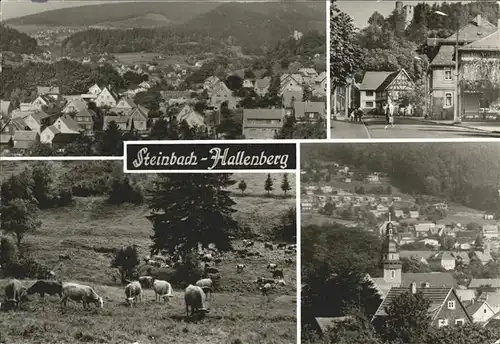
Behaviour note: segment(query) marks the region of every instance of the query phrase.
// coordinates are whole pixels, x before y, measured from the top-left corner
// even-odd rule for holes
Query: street
[[[395,117],[395,128],[389,127],[385,130],[385,119],[381,117],[377,118],[367,118],[364,123],[360,123],[345,121],[331,121],[331,139],[370,139],[411,138],[415,139],[422,138],[457,138],[461,137],[466,138],[500,138],[500,133],[489,132],[485,130],[479,130],[472,128],[431,123],[429,122],[401,117]]]

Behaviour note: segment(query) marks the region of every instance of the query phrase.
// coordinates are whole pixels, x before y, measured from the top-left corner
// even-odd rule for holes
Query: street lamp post
[[[461,118],[459,110],[459,53],[459,35],[460,25],[457,19],[456,27],[456,31],[455,54],[455,79],[454,86],[455,90],[454,105],[454,123],[461,123]],[[436,14],[443,16],[450,16],[443,12],[439,11],[435,11]]]

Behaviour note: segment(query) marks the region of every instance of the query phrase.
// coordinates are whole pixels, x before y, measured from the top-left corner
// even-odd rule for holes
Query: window
[[[448,324],[448,319],[439,319],[438,322],[438,327],[440,327],[447,326]]]
[[[366,91],[366,96],[368,97],[372,97],[374,92],[372,91]]]
[[[464,319],[456,319],[455,322],[456,325],[463,325],[465,323]]]
[[[452,73],[451,69],[448,69],[444,71],[444,80],[452,80]]]
[[[365,102],[366,107],[365,105],[365,107],[369,108],[373,108],[374,105],[372,104],[374,104],[373,101],[369,101]]]
[[[393,270],[391,270],[391,278],[394,279],[395,279],[395,271]]]
[[[445,92],[444,107],[447,108],[452,107],[453,105],[453,94],[451,92],[447,92],[446,94]]]
[[[455,301],[448,301],[448,309],[455,309],[456,306]]]

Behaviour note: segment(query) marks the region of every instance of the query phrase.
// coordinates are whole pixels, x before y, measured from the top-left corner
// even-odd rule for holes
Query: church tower
[[[399,251],[397,247],[397,243],[394,238],[394,233],[393,224],[389,221],[386,227],[385,237],[385,241],[383,249],[383,259],[384,279],[386,283],[391,284],[395,286],[400,286],[402,277],[402,264],[399,255]]]

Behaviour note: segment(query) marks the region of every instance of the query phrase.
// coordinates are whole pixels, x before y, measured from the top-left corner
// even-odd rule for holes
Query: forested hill
[[[79,32],[67,38],[64,43],[69,52],[94,51],[105,51],[110,53],[143,51],[168,52],[181,49],[180,45],[200,45],[207,50],[222,43],[242,46],[246,52],[260,52],[270,46],[274,46],[278,41],[291,35],[296,30],[303,32],[315,30],[325,32],[325,26],[324,22],[325,14],[324,3],[313,4],[298,2],[294,3],[225,3],[208,12],[195,17],[184,23],[164,28],[149,29],[141,28],[130,30],[90,30]]]
[[[22,53],[26,54],[35,53],[38,48],[37,41],[29,36],[5,25],[0,24],[0,51],[11,51],[17,53]]]
[[[321,161],[333,161],[351,166],[361,170],[373,172],[384,172],[388,174],[393,184],[404,192],[411,193],[434,195],[458,202],[473,208],[500,213],[500,197],[498,193],[500,186],[500,143],[412,143],[410,144],[344,144],[326,145],[320,148],[312,145],[302,146],[303,155],[308,163],[317,164]]]
[[[191,1],[161,2],[155,2],[141,1],[139,2],[126,2],[118,4],[97,4],[73,7],[48,11],[11,19],[6,21],[7,24],[16,25],[70,26],[90,26],[99,25],[105,23],[111,26],[115,23],[119,23],[141,17],[146,18],[151,14],[156,14],[176,23],[181,23],[215,8],[220,5],[215,2],[197,2],[195,7]],[[150,26],[147,22],[144,26]]]

